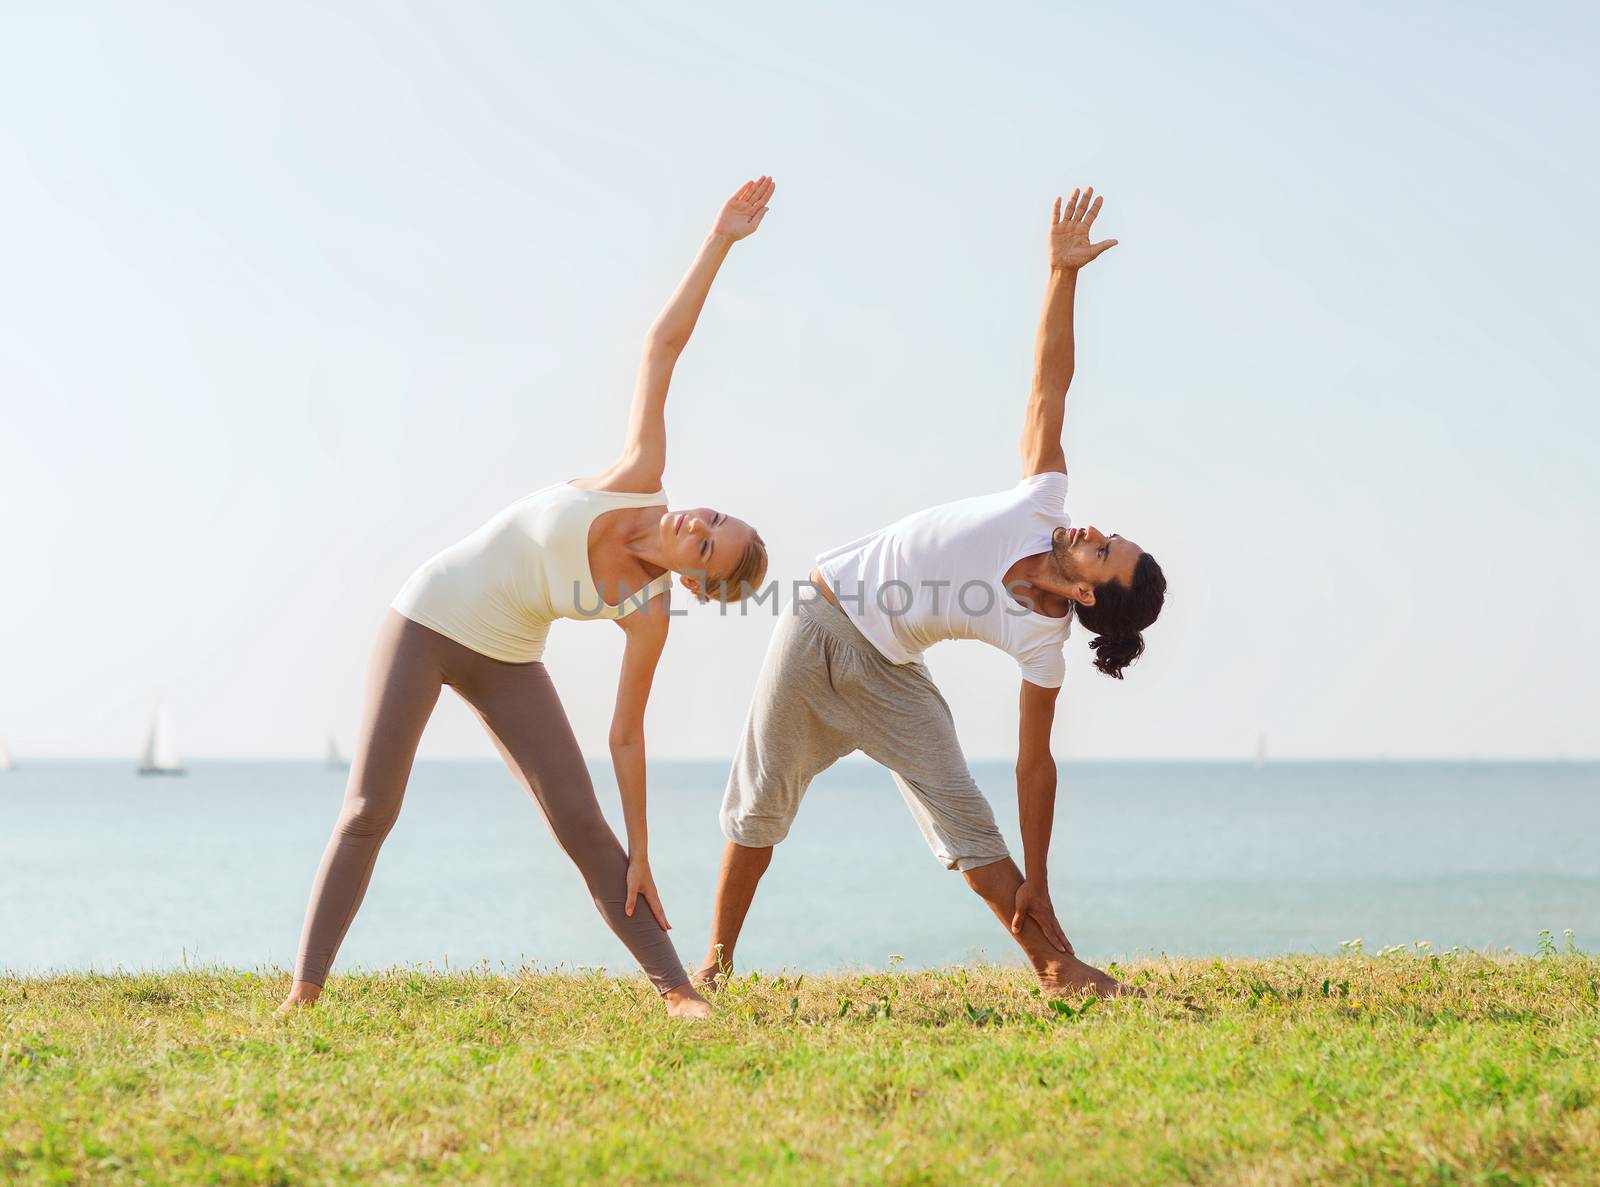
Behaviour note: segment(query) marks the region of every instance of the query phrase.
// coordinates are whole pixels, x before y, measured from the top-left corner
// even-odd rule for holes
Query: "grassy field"
[[[338,977],[317,1009],[283,1021],[272,1014],[287,978],[236,972],[0,979],[0,1182],[9,1183],[1065,1183],[1600,1183],[1600,959],[1546,946],[1538,958],[1416,951],[1263,961],[1155,961],[1121,970],[1151,990],[1151,1000],[1051,1005],[1020,971],[990,968],[820,977],[744,977],[722,993],[714,1022],[667,1024],[644,982],[593,975],[396,973]]]

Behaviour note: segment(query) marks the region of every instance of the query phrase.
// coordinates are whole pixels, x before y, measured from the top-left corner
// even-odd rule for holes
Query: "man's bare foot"
[[[295,981],[288,994],[275,1012],[279,1015],[286,1015],[302,1007],[307,1007],[316,1002],[322,991],[320,986],[307,982]]]
[[[662,997],[669,1017],[677,1018],[704,1019],[711,1017],[712,1013],[711,1006],[691,984],[686,984],[666,992]]]
[[[703,992],[717,992],[732,978],[732,964],[708,961],[691,975],[691,983]]]
[[[1144,992],[1137,987],[1124,983],[1072,956],[1065,956],[1050,962],[1037,972],[1041,988],[1051,996],[1072,996],[1087,992],[1104,997],[1145,997]]]

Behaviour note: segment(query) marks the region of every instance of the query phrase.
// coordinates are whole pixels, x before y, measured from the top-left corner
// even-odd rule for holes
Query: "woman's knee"
[[[338,828],[343,835],[354,837],[381,837],[391,829],[398,817],[400,800],[380,797],[364,796],[353,798],[347,802],[341,814]]]
[[[626,861],[625,851],[591,794],[585,803],[546,803],[546,813],[558,843],[587,879],[599,873],[614,873],[616,866]]]
[[[571,821],[557,829],[557,837],[564,850],[586,876],[592,873],[608,872],[614,868],[619,858],[625,861],[626,855],[622,845],[597,808],[592,815],[585,814],[584,819]]]

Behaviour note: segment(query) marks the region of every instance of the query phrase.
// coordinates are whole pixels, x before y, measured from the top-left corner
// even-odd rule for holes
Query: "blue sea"
[[[1283,763],[1259,766],[1212,763],[1064,763],[1052,861],[1053,899],[1079,954],[1096,961],[1145,955],[1328,953],[1357,938],[1369,952],[1394,943],[1533,951],[1541,929],[1573,931],[1580,948],[1600,945],[1600,764]],[[127,764],[40,763],[0,775],[0,968],[15,972],[165,968],[188,964],[291,966],[310,882],[339,807],[345,775],[311,763],[196,763],[184,779],[139,779]],[[630,966],[626,953],[601,924],[579,878],[549,836],[538,810],[497,762],[421,762],[340,958],[341,966]],[[851,759],[818,778],[760,890],[738,953],[742,967],[810,971],[1016,959],[1009,938],[962,880],[933,861],[885,771]],[[704,951],[720,844],[717,811],[727,772],[723,762],[656,762],[651,769],[652,861],[683,960],[696,962]],[[1016,852],[1020,852],[1010,766],[978,763],[974,767]],[[594,765],[595,782],[608,816],[621,828],[614,783],[605,765]]]

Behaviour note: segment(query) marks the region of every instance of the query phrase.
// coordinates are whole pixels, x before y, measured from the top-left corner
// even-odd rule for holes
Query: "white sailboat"
[[[0,737],[0,772],[7,772],[14,769],[14,762],[10,751],[4,739]]]
[[[184,775],[186,771],[179,759],[172,741],[172,732],[168,715],[165,709],[158,709],[152,717],[138,771],[139,775]]]
[[[348,760],[342,756],[335,737],[329,734],[324,766],[330,770],[347,770],[350,764]]]
[[[1254,763],[1255,767],[1259,769],[1265,766],[1268,758],[1267,749],[1267,738],[1265,733],[1259,733]]]

